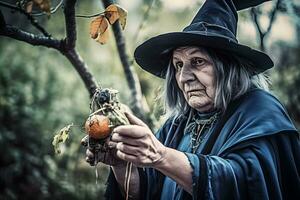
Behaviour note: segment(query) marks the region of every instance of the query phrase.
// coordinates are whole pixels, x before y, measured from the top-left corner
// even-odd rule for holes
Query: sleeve
[[[219,200],[224,199],[282,199],[283,195],[284,195],[281,190],[283,182],[282,182],[281,171],[280,167],[284,164],[280,163],[281,156],[278,152],[282,151],[286,148],[280,149],[278,147],[271,137],[266,138],[260,138],[252,141],[247,144],[243,144],[242,148],[233,152],[230,152],[226,155],[221,156],[211,155],[199,155],[187,153],[186,154],[193,169],[193,199],[214,199]],[[292,155],[295,152],[289,151],[284,151],[285,157]],[[294,160],[290,160],[284,163],[294,162]],[[299,151],[296,156],[299,158]],[[297,148],[299,149],[299,139]],[[290,171],[292,169],[285,169]]]

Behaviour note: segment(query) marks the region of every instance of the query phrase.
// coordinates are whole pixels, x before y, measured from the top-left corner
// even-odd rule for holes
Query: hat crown
[[[198,31],[203,32],[208,32],[225,36],[234,41],[236,41],[236,34],[238,17],[236,9],[234,3],[230,0],[206,0],[205,2],[199,10],[189,26],[187,26],[182,32],[191,32]]]

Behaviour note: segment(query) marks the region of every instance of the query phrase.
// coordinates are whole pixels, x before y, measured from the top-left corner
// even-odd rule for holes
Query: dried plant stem
[[[127,162],[125,175],[124,186],[125,193],[126,197],[126,200],[130,199],[129,198],[129,192],[130,182],[132,171],[132,162]]]

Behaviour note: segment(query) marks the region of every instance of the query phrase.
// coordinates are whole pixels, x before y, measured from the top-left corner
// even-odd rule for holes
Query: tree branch
[[[276,4],[273,9],[270,13],[269,15],[270,17],[269,24],[266,30],[266,31],[263,32],[260,24],[258,19],[259,15],[257,11],[257,8],[252,7],[250,11],[251,13],[252,19],[254,23],[259,34],[260,42],[260,49],[263,51],[265,51],[265,46],[264,41],[266,36],[270,33],[271,29],[276,17],[276,14],[279,8],[280,2],[280,0],[277,0]]]
[[[260,48],[263,52],[265,50],[264,39],[265,35],[262,31],[262,29],[258,20],[258,13],[256,9],[257,8],[252,7],[254,8],[250,8],[252,9],[250,10],[253,21],[258,32],[260,41]]]
[[[66,52],[62,52],[71,63],[74,67],[80,76],[84,83],[89,93],[90,97],[92,97],[95,92],[97,87],[97,83],[95,79],[88,69],[88,67],[81,57],[75,49],[72,49]]]
[[[85,85],[88,91],[89,91],[90,97],[93,95],[96,90],[97,86],[96,80],[95,79],[88,69],[88,67],[79,54],[75,49],[77,36],[76,30],[75,11],[75,6],[76,0],[66,0],[64,8],[65,21],[66,31],[66,37],[64,40],[63,46],[60,50],[62,54],[64,54],[74,67],[79,74]]]
[[[121,27],[119,22],[112,24],[112,27],[116,42],[119,55],[124,71],[128,85],[130,89],[132,97],[133,97],[132,108],[137,114],[140,117],[145,118],[144,113],[145,112],[142,105],[142,93],[140,83],[137,75],[133,67],[134,66],[131,66],[129,61],[128,56],[126,49],[125,39],[122,32]],[[102,0],[104,6],[107,7],[115,2],[112,1],[114,0]]]
[[[82,59],[75,49],[76,35],[76,30],[75,32],[76,27],[75,23],[67,29],[68,34],[67,35],[67,39],[62,40],[58,40],[50,37],[40,36],[20,30],[21,29],[8,25],[6,25],[5,20],[0,9],[0,35],[1,35],[21,41],[25,42],[32,45],[37,46],[37,45],[46,47],[53,48],[59,51],[68,59],[79,74],[85,85],[88,91],[90,96],[92,96],[96,90],[97,84],[93,76],[89,71],[87,66]],[[65,46],[70,43],[73,44],[68,47]],[[74,9],[74,4],[72,5]],[[75,14],[75,10],[73,13]]]
[[[65,21],[66,31],[66,40],[65,38],[66,44],[66,50],[74,49],[75,48],[76,38],[76,30],[75,11],[75,6],[76,0],[66,0],[64,8]]]
[[[44,46],[50,48],[59,49],[61,46],[61,41],[49,37],[41,36],[34,35],[34,34],[23,31],[18,28],[11,26],[7,25],[0,29],[0,35],[1,35],[15,39],[21,41],[28,43],[35,46]]]
[[[271,31],[272,25],[275,23],[273,23],[275,20],[278,9],[279,11],[280,4],[280,0],[277,0],[275,7],[273,9],[270,14],[270,18],[269,25],[267,29],[265,34],[267,34]]]
[[[17,11],[26,16],[27,18],[35,28],[41,32],[45,37],[51,37],[51,35],[40,25],[39,24],[35,18],[29,13],[28,13],[24,10],[21,8],[10,4],[5,2],[1,2],[0,0],[0,6],[6,7]]]

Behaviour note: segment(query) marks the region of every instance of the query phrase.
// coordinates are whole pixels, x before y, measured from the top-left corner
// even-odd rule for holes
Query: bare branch
[[[76,38],[76,30],[75,11],[75,6],[76,0],[66,0],[64,8],[65,21],[66,31],[66,40],[65,38],[66,44],[66,50],[74,49],[75,48]]]
[[[21,41],[28,43],[35,46],[44,46],[50,48],[59,49],[61,46],[61,41],[48,37],[42,36],[38,36],[31,33],[26,32],[15,27],[8,25],[6,25],[6,26],[0,29],[0,35],[1,35],[15,39]]]
[[[257,8],[252,7],[254,8],[250,8],[252,9],[250,10],[252,18],[258,32],[260,41],[260,48],[263,52],[265,50],[264,39],[265,34],[262,31],[262,29],[258,20],[258,13],[256,9]]]
[[[25,42],[32,45],[37,46],[37,45],[46,47],[53,48],[61,52],[68,59],[79,74],[85,85],[91,97],[93,95],[96,89],[97,85],[96,81],[92,75],[89,71],[87,66],[82,59],[75,49],[76,36],[76,32],[75,28],[76,28],[75,22],[76,21],[72,22],[72,14],[71,16],[71,20],[67,17],[69,22],[70,20],[72,24],[70,27],[66,22],[67,30],[67,38],[63,40],[54,39],[50,37],[40,36],[20,30],[20,29],[6,24],[3,16],[0,9],[0,25],[1,23],[0,31],[0,35],[1,35],[21,41]],[[67,6],[70,6],[70,11],[73,7],[73,13],[75,14],[74,6],[75,2],[73,0],[74,4],[67,4]],[[65,14],[69,14],[67,11]],[[73,14],[73,19],[75,19],[74,16]]]
[[[1,2],[0,0],[0,6],[6,7],[17,11],[26,16],[27,18],[35,28],[41,32],[45,37],[51,37],[51,36],[37,21],[31,14],[26,12],[26,11],[21,8],[10,4],[5,2]]]
[[[150,1],[145,12],[144,13],[143,18],[142,16],[142,21],[140,23],[136,33],[135,34],[133,38],[137,39],[135,40],[138,41],[139,36],[140,32],[143,28],[149,16],[150,12],[152,9],[156,1],[155,0],[151,0],[151,3]]]
[[[84,83],[89,93],[90,97],[95,93],[97,86],[96,80],[95,79],[88,69],[88,67],[81,57],[77,52],[75,49],[72,49],[66,52],[61,52],[64,54],[74,67],[80,76]]]
[[[275,7],[273,9],[270,14],[270,18],[269,25],[267,29],[265,34],[267,34],[271,31],[272,25],[275,23],[273,23],[276,17],[277,12],[279,9],[280,4],[280,0],[277,0]]]
[[[76,15],[75,17],[85,18],[89,18],[96,17],[100,15],[105,13],[105,11],[100,13],[89,15]]]
[[[251,8],[250,13],[251,13],[252,19],[258,32],[260,41],[260,49],[263,51],[265,51],[265,46],[264,41],[266,36],[270,33],[272,26],[274,23],[276,16],[277,11],[278,11],[280,3],[280,0],[277,0],[277,1],[273,9],[270,13],[269,15],[270,17],[269,23],[267,28],[266,31],[263,32],[260,24],[258,19],[259,15],[257,8]]]
[[[126,78],[127,81],[132,94],[133,100],[133,109],[139,116],[140,117],[144,117],[144,110],[142,104],[142,93],[140,83],[137,75],[133,67],[134,66],[131,66],[129,61],[128,56],[126,49],[125,39],[122,32],[121,27],[119,22],[112,24],[112,26],[115,38],[120,59],[123,66],[124,71]],[[114,0],[102,0],[103,3],[105,7],[107,7],[115,2],[112,1]]]

